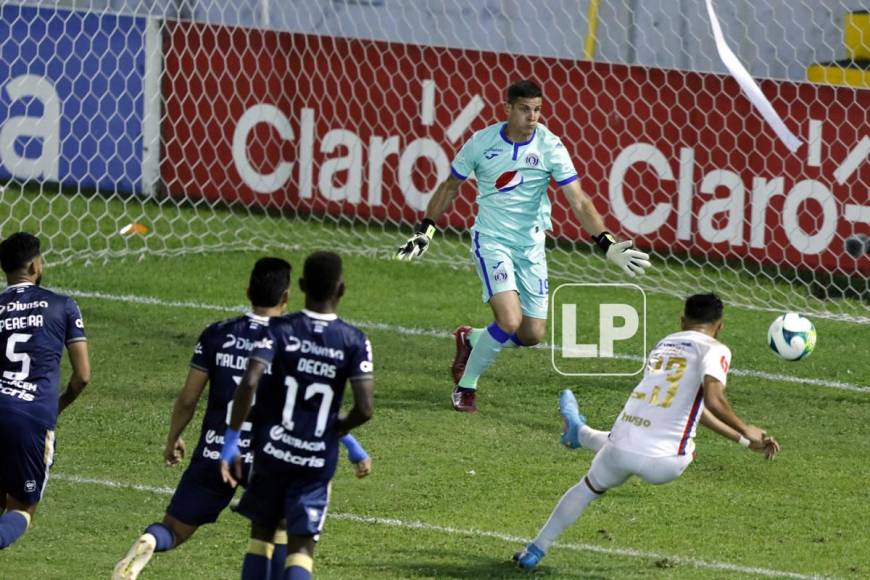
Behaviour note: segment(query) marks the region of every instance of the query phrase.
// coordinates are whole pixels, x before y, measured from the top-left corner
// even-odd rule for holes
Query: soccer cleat
[[[477,412],[477,409],[475,401],[476,397],[476,390],[462,389],[457,385],[454,389],[452,395],[452,403],[454,410],[461,412],[473,413]]]
[[[471,353],[472,347],[469,340],[472,329],[470,326],[461,325],[452,333],[455,338],[456,352],[451,368],[452,376],[454,384],[458,384],[464,372],[466,365]]]
[[[586,417],[580,414],[578,404],[574,395],[570,389],[566,389],[561,393],[559,406],[560,414],[564,419],[564,430],[559,441],[568,448],[575,449],[582,447],[579,438],[579,429],[586,424]]]
[[[156,543],[156,539],[151,534],[145,533],[132,546],[125,557],[117,563],[113,571],[112,580],[135,580],[154,554]]]
[[[542,550],[541,550],[533,543],[529,543],[524,550],[513,555],[513,559],[520,568],[527,570],[535,569],[545,554]]]

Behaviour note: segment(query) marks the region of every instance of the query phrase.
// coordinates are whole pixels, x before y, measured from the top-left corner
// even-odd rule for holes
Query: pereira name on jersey
[[[270,388],[258,388],[258,413],[255,428],[254,444],[257,467],[298,473],[305,478],[330,479],[334,473],[338,455],[338,437],[335,427],[347,380],[370,378],[373,371],[371,345],[363,333],[335,316],[302,311],[272,321],[267,338],[252,351],[251,358],[271,365],[273,376]]]
[[[269,318],[249,314],[213,324],[203,331],[195,348],[190,366],[209,374],[209,394],[199,442],[192,460],[203,459],[218,462],[236,388],[247,366],[248,356],[256,343],[265,336],[269,325]],[[251,422],[245,422],[242,427],[239,443],[244,464],[252,464],[253,456],[250,450],[251,440]]]
[[[610,436],[611,443],[622,449],[647,456],[667,456],[691,454],[694,449],[694,437],[698,421],[704,407],[702,385],[706,374],[726,384],[731,355],[729,348],[708,335],[694,331],[684,331],[669,335],[659,342],[649,354],[643,378],[633,391],[613,426]]]
[[[451,165],[452,174],[463,181],[473,173],[477,183],[478,212],[474,224],[475,231],[503,240],[516,246],[528,246],[542,241],[551,226],[551,204],[547,192],[551,177],[561,187],[579,178],[569,154],[559,138],[540,123],[528,141],[520,143],[510,142],[505,133],[506,123],[497,123],[474,133],[458,152]]]
[[[60,363],[65,345],[78,341],[86,340],[83,321],[79,309],[72,299],[32,284],[19,284],[8,287],[0,295],[0,357],[0,409],[20,413],[35,419],[50,430],[56,425],[60,376]]]

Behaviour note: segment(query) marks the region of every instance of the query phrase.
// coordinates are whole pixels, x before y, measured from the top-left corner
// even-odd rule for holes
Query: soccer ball
[[[771,324],[768,331],[768,343],[772,351],[782,358],[789,361],[797,361],[810,355],[816,344],[816,332],[813,322],[798,313],[790,312],[777,317]]]

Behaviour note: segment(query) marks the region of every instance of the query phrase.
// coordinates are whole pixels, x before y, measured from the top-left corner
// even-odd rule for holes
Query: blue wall
[[[46,104],[38,98],[24,96],[12,102],[6,85],[25,74],[41,77],[53,86],[60,102],[58,181],[66,185],[129,193],[141,192],[143,147],[142,124],[144,107],[145,35],[145,18],[5,5],[0,10],[0,121],[3,125],[14,116],[42,117]],[[39,158],[45,139],[21,136],[14,143],[16,154],[29,158]],[[8,159],[0,158],[0,177],[25,178]]]

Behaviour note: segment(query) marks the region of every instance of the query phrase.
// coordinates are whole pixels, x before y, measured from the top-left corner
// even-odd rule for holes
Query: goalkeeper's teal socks
[[[480,332],[474,344],[464,372],[458,384],[459,388],[476,389],[479,377],[493,362],[506,343],[512,342],[511,335],[500,328],[494,321],[485,330]]]

